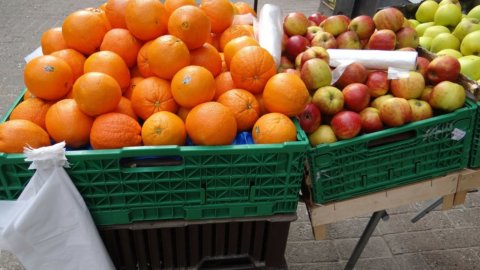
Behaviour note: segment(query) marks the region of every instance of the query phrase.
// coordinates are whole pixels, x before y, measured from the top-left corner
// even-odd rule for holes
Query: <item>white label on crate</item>
[[[28,55],[24,57],[25,62],[27,63],[33,59],[39,56],[43,56],[42,49],[43,48],[39,47],[38,48],[33,51],[33,52]]]
[[[463,139],[466,134],[466,132],[457,128],[456,128],[452,131],[452,135],[451,139],[456,141],[460,141],[459,140]]]

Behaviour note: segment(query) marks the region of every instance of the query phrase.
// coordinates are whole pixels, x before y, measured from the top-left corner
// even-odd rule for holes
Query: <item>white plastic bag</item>
[[[265,4],[261,9],[258,20],[258,24],[254,25],[257,35],[260,46],[266,49],[273,57],[275,61],[277,67],[279,66],[281,57],[281,43],[283,34],[282,17],[282,11],[278,6],[270,4]]]
[[[19,197],[17,201],[0,201],[0,249],[10,250],[17,257],[27,270],[76,269],[115,269],[100,237],[89,212],[80,194],[63,168],[68,165],[65,155],[65,143],[59,143],[53,146],[25,150],[26,161],[33,161],[29,169],[36,169],[35,173]]]

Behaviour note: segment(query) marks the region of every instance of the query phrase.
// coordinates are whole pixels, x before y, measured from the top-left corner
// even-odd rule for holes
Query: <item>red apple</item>
[[[450,112],[462,107],[465,103],[466,95],[464,87],[461,85],[453,82],[447,81],[442,81],[436,85],[431,92],[429,102],[433,109],[437,109],[448,112]]]
[[[282,36],[281,45],[281,51],[282,53],[285,52],[286,48],[286,44],[287,44],[289,38],[287,34],[286,36],[285,32]]]
[[[300,70],[300,69],[302,65],[302,61],[301,61],[303,57],[304,52],[300,52],[302,53],[298,54],[294,61],[295,67],[296,69]]]
[[[335,36],[336,36],[348,30],[349,21],[345,17],[347,16],[335,15],[327,18],[323,21],[321,22],[319,26],[326,32],[330,33]]]
[[[453,82],[456,81],[460,73],[461,66],[459,61],[455,57],[447,55],[443,55],[435,58],[431,61],[427,68],[427,77],[430,82],[434,84],[437,84],[443,81],[449,81]]]
[[[403,98],[394,97],[384,100],[380,108],[380,115],[383,123],[389,126],[394,127],[400,126],[412,121],[412,112],[409,104],[407,100]]]
[[[340,77],[335,84],[341,89],[342,89],[348,85],[354,83],[363,83],[367,80],[368,73],[367,69],[361,64],[357,62],[354,62],[346,67],[346,68]]]
[[[337,16],[344,20],[347,24],[347,25],[350,24],[351,21],[349,17],[345,15],[341,14],[337,14],[339,15],[335,15]]]
[[[362,39],[360,40],[361,48],[363,49],[367,49],[367,47],[369,39]]]
[[[368,74],[367,79],[365,83],[369,89],[370,96],[374,98],[377,97],[384,95],[388,92],[389,88],[388,74],[384,71],[373,71]]]
[[[427,58],[419,56],[418,56],[416,60],[416,71],[422,74],[426,80],[427,69],[430,62]]]
[[[308,134],[312,133],[313,132],[320,126],[321,120],[321,115],[320,110],[312,103],[308,103],[305,107],[303,111],[298,117],[301,128]]]
[[[372,34],[367,45],[367,48],[373,50],[394,50],[396,45],[396,36],[394,32],[390,30],[386,29],[382,29],[384,30],[378,30]]]
[[[337,43],[335,37],[331,34],[327,32],[321,31],[322,32],[317,32],[317,33],[311,41],[311,46],[318,46],[322,47],[326,49],[332,49],[337,48]]]
[[[429,103],[425,101],[416,99],[410,99],[408,101],[411,108],[412,114],[412,121],[418,121],[433,117],[433,112],[431,107]]]
[[[302,65],[301,70],[301,77],[306,86],[310,91],[315,90],[321,87],[326,86],[331,84],[332,76],[329,65],[324,61],[318,58],[314,58],[307,61]]]
[[[300,35],[294,35],[289,38],[286,44],[286,50],[287,54],[291,60],[294,60],[296,56],[307,49],[310,45],[310,41],[306,38]]]
[[[366,39],[368,40],[375,30],[375,25],[373,20],[370,16],[366,15],[360,15],[351,20],[350,25],[349,23],[348,29],[357,33],[359,39]]]
[[[425,87],[425,82],[424,78],[421,73],[414,71],[410,71],[408,77],[406,78],[393,79],[390,83],[390,89],[393,95],[397,97],[408,99],[415,99],[420,97]]]
[[[326,143],[333,143],[337,141],[337,139],[330,125],[320,125],[315,131],[308,136],[310,144],[313,146]]]
[[[342,91],[344,98],[346,108],[356,112],[359,112],[368,106],[370,102],[370,96],[368,88],[365,84],[359,83],[353,83],[346,86]]]
[[[305,35],[306,38],[310,41],[314,38],[317,33],[323,31],[319,26],[309,26]]]
[[[294,69],[290,68],[283,71],[285,73],[290,73],[296,75],[300,78],[301,78],[301,73],[298,69]]]
[[[403,25],[404,21],[404,17],[403,13],[399,10],[393,7],[388,7],[383,9],[376,12],[373,17],[373,20],[377,29],[381,30],[382,29],[388,29],[393,31],[394,32],[398,31]]]
[[[358,113],[351,111],[343,111],[334,115],[331,122],[331,126],[337,138],[343,140],[352,138],[359,134],[361,130],[362,126],[362,121],[360,116]]]
[[[414,51],[415,53],[416,49],[412,47],[402,47],[404,48],[399,48],[396,50],[401,51]]]
[[[380,111],[377,109],[373,107],[368,107],[364,109],[359,113],[359,114],[362,120],[362,131],[366,133],[369,133],[381,130],[383,129],[383,123],[380,116]]]
[[[307,29],[309,22],[307,18],[303,13],[299,12],[294,12],[287,14],[287,15],[284,19],[283,26],[285,33],[289,36],[300,35],[304,35],[307,31]]]
[[[379,111],[384,101],[388,99],[393,98],[393,95],[389,94],[381,96],[380,96],[376,98],[371,102],[370,106],[378,109]]]
[[[317,58],[323,60],[328,64],[329,62],[329,55],[324,47],[315,46],[307,49],[307,50],[300,54],[301,55],[301,59],[300,66],[304,66],[302,65],[307,61],[311,59]]]
[[[426,86],[422,92],[422,93],[420,97],[421,100],[428,102],[430,101],[430,96],[433,89],[433,87],[431,86]]]
[[[347,31],[342,33],[336,37],[337,45],[339,49],[361,49],[361,46],[360,41],[357,34],[353,31]]]
[[[282,72],[286,70],[286,69],[290,69],[295,68],[294,63],[291,61],[285,56],[281,56],[280,60],[280,64],[278,70],[278,72]]]
[[[402,28],[396,32],[396,38],[397,42],[396,47],[396,49],[409,47],[414,48],[418,47],[419,43],[419,38],[415,29],[408,27],[404,27]]]
[[[322,15],[321,13],[317,12],[312,14],[307,18],[310,22],[311,21],[315,23],[315,25],[318,25],[328,17],[329,16]]]
[[[344,97],[342,92],[338,88],[331,86],[325,86],[316,90],[313,96],[312,101],[320,110],[323,115],[333,115],[339,112],[343,109],[344,105]]]

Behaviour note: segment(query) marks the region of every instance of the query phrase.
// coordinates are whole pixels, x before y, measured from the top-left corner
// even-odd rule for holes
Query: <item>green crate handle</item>
[[[383,151],[392,147],[396,147],[403,144],[409,143],[413,140],[417,138],[418,135],[417,130],[409,130],[411,131],[406,131],[385,137],[371,140],[366,143],[366,147],[370,150],[379,150]]]

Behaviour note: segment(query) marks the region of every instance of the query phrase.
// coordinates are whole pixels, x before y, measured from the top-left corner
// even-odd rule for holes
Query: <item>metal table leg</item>
[[[368,242],[376,227],[380,219],[388,220],[388,213],[384,210],[374,212],[367,225],[352,253],[352,254],[347,263],[344,270],[349,270],[353,269],[360,256]]]

